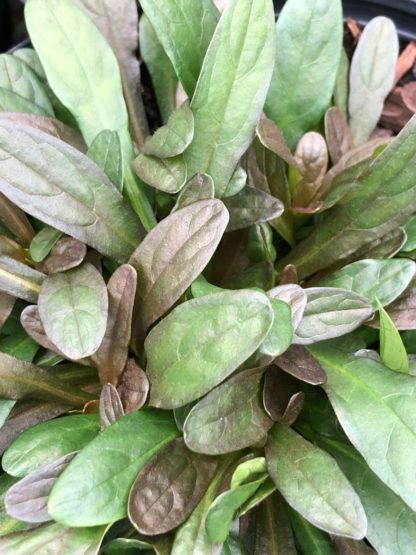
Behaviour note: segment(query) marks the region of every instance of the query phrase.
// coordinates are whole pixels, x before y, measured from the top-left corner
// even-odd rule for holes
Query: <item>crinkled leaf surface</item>
[[[166,443],[175,438],[178,434],[173,418],[169,415],[160,411],[148,410],[130,413],[119,420],[94,439],[72,462],[57,481],[50,495],[48,505],[49,512],[56,521],[69,526],[95,526],[112,522],[127,516],[127,501],[130,488],[137,474],[149,459]]]
[[[273,312],[266,296],[256,292],[244,290],[214,294],[191,300],[174,309],[169,316],[152,329],[145,341],[145,348],[148,362],[147,371],[151,385],[150,401],[152,405],[167,408],[176,408],[196,399],[217,385],[228,376],[258,348],[268,333],[273,321]]]

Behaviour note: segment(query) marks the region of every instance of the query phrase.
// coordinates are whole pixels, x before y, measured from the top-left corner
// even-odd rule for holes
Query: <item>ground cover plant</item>
[[[365,27],[352,54],[344,51],[342,9],[340,0],[288,0],[276,24],[272,0],[140,0],[140,15],[135,0],[26,0],[25,19],[33,47],[0,55],[0,440],[3,472],[0,477],[0,554],[75,555],[149,553],[181,555],[367,555],[410,555],[416,542],[416,262],[416,121],[413,117],[395,138],[378,125],[387,97],[397,81],[399,42],[393,22],[378,16]],[[140,69],[150,76],[160,118],[140,81]],[[138,42],[143,65],[141,69],[135,52]]]

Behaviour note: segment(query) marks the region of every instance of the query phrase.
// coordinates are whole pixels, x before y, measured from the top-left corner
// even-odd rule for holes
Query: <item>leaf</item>
[[[177,201],[172,211],[172,213],[177,211],[179,209],[184,208],[198,201],[207,200],[214,198],[214,184],[212,178],[205,174],[197,174],[191,179],[190,179],[180,192],[178,196]]]
[[[175,303],[207,265],[219,243],[228,222],[228,214],[221,201],[211,199],[191,204],[167,217],[149,233],[131,257],[130,264],[136,269],[139,286],[136,296],[135,326],[143,332]]]
[[[158,129],[155,134],[147,139],[141,150],[142,154],[163,158],[168,158],[175,157],[183,153],[192,141],[194,134],[194,120],[192,111],[187,100],[177,110],[173,112],[166,124]]]
[[[100,417],[100,423],[101,431],[115,423],[118,420],[124,416],[124,409],[119,394],[113,385],[108,383],[103,386],[100,397],[99,411]]]
[[[257,349],[268,333],[273,321],[273,312],[266,296],[253,291],[236,291],[220,293],[188,301],[175,309],[150,332],[145,341],[145,350],[147,357],[147,372],[151,386],[150,404],[165,408],[176,408],[202,396],[226,378]],[[160,349],[161,340],[165,348]]]
[[[370,300],[374,308],[377,308],[376,297],[383,306],[388,305],[403,293],[409,285],[416,272],[416,265],[413,261],[404,259],[380,260],[373,260],[369,259],[359,261],[348,265],[319,281],[320,285],[326,287],[336,287],[351,290]]]
[[[320,341],[344,335],[359,327],[362,323],[370,318],[373,313],[373,309],[371,305],[364,297],[346,289],[335,288],[316,287],[306,289],[308,301],[302,319],[295,333],[294,342],[301,345],[307,345]]]
[[[313,553],[317,555],[339,555],[331,541],[328,535],[311,524],[300,515],[300,514],[289,507],[288,510],[291,524],[298,542],[305,553]]]
[[[291,0],[286,3],[279,16],[276,27],[276,58],[274,74],[266,102],[265,112],[279,127],[290,147],[294,147],[301,136],[316,126],[329,106],[335,83],[341,54],[343,31],[341,1],[319,0],[312,3],[307,0]]]
[[[6,255],[0,255],[0,290],[14,297],[20,298],[29,302],[36,302],[44,279],[45,275],[22,263]]]
[[[31,526],[27,523],[24,523],[9,516],[6,511],[4,505],[4,501],[5,495],[11,486],[13,486],[17,481],[17,479],[8,475],[3,473],[0,478],[0,537],[6,536],[6,535],[11,533],[28,529]]]
[[[299,383],[291,376],[285,372],[273,366],[267,369],[265,375],[263,395],[263,401],[264,407],[269,416],[275,421],[291,425],[296,419],[303,408],[305,394],[300,389]]]
[[[128,413],[142,408],[146,401],[149,390],[149,381],[145,372],[137,365],[133,359],[128,359],[126,368],[122,374],[119,385],[117,389],[119,393],[125,412]]]
[[[409,363],[407,354],[400,335],[392,320],[379,302],[378,307],[380,319],[380,353],[383,363],[392,370],[406,374],[409,374]]]
[[[415,319],[416,300],[415,279],[412,282],[404,293],[393,303],[389,307],[389,316],[398,330],[412,330],[416,329],[416,317]],[[373,327],[379,327],[379,323],[376,318],[375,321],[370,322]]]
[[[374,130],[381,115],[385,100],[393,86],[399,50],[399,44],[397,32],[394,23],[388,18],[380,16],[371,20],[366,26],[361,36],[351,62],[350,79],[349,109],[351,130],[356,144],[364,143]]]
[[[181,155],[170,158],[160,158],[153,156],[148,156],[141,154],[133,161],[133,168],[137,175],[147,184],[157,189],[166,193],[177,193],[185,185],[187,178],[187,168],[184,157]]]
[[[340,108],[333,106],[325,113],[325,134],[331,159],[333,165],[337,164],[345,154],[349,152],[353,147],[353,141],[352,134],[347,122],[345,114]]]
[[[230,214],[230,220],[227,229],[229,231],[241,229],[256,224],[278,218],[283,212],[284,208],[282,203],[270,195],[252,187],[246,187],[232,197],[223,198],[223,202]]]
[[[130,340],[134,298],[137,284],[137,274],[133,267],[127,264],[119,267],[112,275],[107,285],[108,299],[108,315],[104,337],[98,349],[92,356],[92,360],[98,369],[101,384],[109,383],[116,385],[126,365]]]
[[[74,386],[70,386],[54,376],[53,374],[31,363],[20,360],[4,353],[0,353],[0,397],[8,399],[35,399],[59,402],[63,402],[74,407],[81,407],[87,402],[96,397],[85,392]]]
[[[187,446],[193,451],[212,455],[216,455],[235,451],[252,445],[260,438],[266,435],[272,424],[262,405],[261,392],[262,371],[254,369],[238,373],[212,391],[192,408],[184,424],[184,439]]]
[[[0,339],[0,351],[6,353],[24,361],[32,362],[39,348],[38,344],[21,329],[20,332]]]
[[[341,54],[340,61],[333,94],[334,98],[334,102],[335,106],[341,110],[346,116],[348,112],[349,83],[349,78],[350,64],[348,56],[344,48],[341,48]]]
[[[116,3],[108,0],[75,0],[78,4],[91,18],[108,41],[118,61],[123,89],[123,93],[129,116],[130,128],[133,138],[137,144],[141,147],[148,132],[148,128],[142,100],[140,94],[140,68],[136,53],[138,42],[138,16],[136,3],[131,0],[120,0]]]
[[[281,131],[273,120],[265,117],[262,117],[259,122],[256,129],[256,133],[262,145],[275,154],[281,159],[285,161],[288,165],[298,169],[298,162],[292,153]]]
[[[26,64],[16,57],[9,54],[0,54],[0,105],[3,111],[17,112],[22,111],[30,113],[52,116],[54,115],[54,111],[46,93],[41,83],[34,72]],[[15,98],[15,103],[4,101],[9,98]],[[28,108],[22,110],[14,109],[19,107]],[[8,110],[8,103],[10,108]]]
[[[140,19],[139,30],[140,52],[142,58],[150,74],[153,87],[163,122],[167,122],[169,117],[176,107],[175,102],[176,89],[178,84],[177,76],[171,62],[157,36],[148,18],[144,13]]]
[[[296,185],[294,194],[293,203],[296,208],[313,208],[314,204],[321,199],[323,182],[328,169],[328,152],[327,145],[323,136],[317,132],[311,131],[302,136],[297,145],[295,156],[299,170],[302,177]]]
[[[247,182],[247,173],[242,166],[237,166],[223,194],[223,198],[227,197],[231,197],[239,193],[245,186]]]
[[[106,330],[108,307],[107,293],[103,279],[98,271],[91,264],[86,264],[81,267],[65,272],[46,277],[43,283],[39,298],[39,313],[47,335],[54,344],[70,359],[79,359],[89,356],[97,351],[103,339]]]
[[[207,48],[216,27],[219,15],[211,0],[201,0],[196,3],[191,0],[166,0],[162,6],[156,0],[142,0],[141,5],[155,32],[173,66],[180,81],[189,97],[193,95]]]
[[[120,191],[122,191],[123,185],[123,164],[120,140],[118,135],[115,131],[107,130],[102,130],[91,143],[87,153],[88,157],[94,161],[103,171],[107,176],[112,184]]]
[[[19,242],[25,247],[29,246],[35,234],[32,227],[23,211],[7,199],[4,195],[0,193],[0,222],[6,226],[19,240]]]
[[[54,246],[63,234],[59,231],[49,226],[45,226],[38,232],[32,240],[30,244],[30,255],[33,261],[38,263],[44,260],[48,255]]]
[[[86,256],[87,252],[87,248],[85,244],[71,237],[64,237],[58,241],[52,249],[48,257],[38,265],[38,269],[48,274],[53,274],[66,271],[75,268],[81,264]]]
[[[27,334],[37,343],[46,349],[53,351],[58,354],[63,356],[65,358],[63,354],[55,344],[50,340],[46,334],[44,327],[42,323],[37,305],[29,305],[21,312],[20,321]]]
[[[278,299],[270,299],[270,303],[273,309],[274,314],[274,318],[272,327],[259,349],[262,354],[274,357],[278,356],[285,352],[290,346],[293,338],[292,315],[290,306],[285,302]]]
[[[333,542],[338,550],[339,555],[377,555],[375,551],[363,541],[359,541],[338,537],[334,537]]]
[[[213,178],[217,196],[222,196],[239,160],[250,144],[257,123],[260,117],[272,74],[274,53],[273,8],[269,0],[230,0],[220,19],[207,52],[191,105],[195,120],[195,137],[185,154],[189,176],[199,173],[207,173]]]
[[[292,345],[286,352],[275,360],[274,363],[287,373],[300,380],[313,385],[319,385],[326,382],[326,376],[325,372],[317,360],[303,347],[299,345]]]
[[[403,227],[406,234],[406,241],[401,250],[401,251],[406,252],[410,252],[416,249],[416,215],[412,215],[408,220]]]
[[[304,439],[289,427],[283,424],[276,424],[269,434],[266,446],[266,460],[270,474],[288,504],[314,525],[328,532],[356,539],[360,539],[365,536],[367,527],[366,517],[359,498],[343,474],[335,461],[328,454]]]
[[[139,473],[129,495],[129,519],[139,531],[146,535],[162,534],[172,530],[184,522],[202,499],[217,468],[217,459],[215,458],[193,453],[187,449],[182,439],[176,439],[157,452],[154,456]]]
[[[296,331],[302,319],[307,302],[307,296],[306,291],[296,284],[279,285],[268,291],[267,295],[273,299],[279,299],[287,303],[291,307],[292,317],[292,322],[293,330]]]
[[[7,492],[5,499],[5,505],[7,513],[11,516],[24,522],[35,523],[47,522],[51,520],[47,510],[47,502],[49,494],[60,475],[70,462],[76,456],[77,452],[73,452],[58,459],[51,463],[43,465],[39,468],[35,470],[12,486]]]
[[[0,329],[4,325],[11,313],[15,304],[15,298],[9,295],[4,293],[0,293]]]
[[[24,477],[35,471],[42,465],[52,463],[56,460],[75,451],[81,450],[84,446],[88,445],[99,432],[98,414],[76,414],[38,424],[25,431],[11,444],[3,455],[2,464],[5,471],[16,477]]]
[[[159,411],[141,411],[131,413],[119,420],[95,438],[72,462],[57,481],[49,497],[48,510],[54,520],[69,526],[95,526],[112,522],[125,517],[127,513],[127,499],[130,488],[137,474],[151,457],[164,445],[177,436],[177,430],[172,417]],[[116,490],[117,496],[113,496]]]
[[[396,493],[414,510],[416,506],[414,494],[415,485],[411,477],[411,472],[415,450],[414,406],[415,392],[415,382],[414,377],[391,371],[376,361],[343,353],[330,347],[321,346],[311,348],[312,352],[327,373],[328,379],[324,387],[342,427],[350,440],[362,455],[375,474]],[[384,464],[387,459],[389,464]]]
[[[31,555],[35,553],[41,554],[45,547],[52,553],[71,553],[71,555],[91,555],[97,553],[108,527],[72,528],[67,528],[57,523],[50,523],[30,531],[13,534],[0,539],[0,551],[11,553],[14,555]]]
[[[27,126],[0,121],[0,190],[17,205],[35,217],[95,248],[100,252],[121,262],[127,259],[143,236],[143,231],[134,214],[117,190],[113,187],[102,171],[77,150],[47,134]]]

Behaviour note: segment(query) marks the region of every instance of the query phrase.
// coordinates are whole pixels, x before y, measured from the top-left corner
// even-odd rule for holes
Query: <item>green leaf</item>
[[[183,430],[185,442],[190,449],[197,452],[214,455],[236,451],[252,445],[259,439],[265,436],[273,424],[263,408],[261,391],[262,371],[254,369],[241,372],[232,377],[209,393],[192,408],[186,419]]]
[[[285,302],[278,299],[271,298],[270,303],[273,309],[274,315],[273,325],[269,333],[260,348],[262,354],[274,357],[278,356],[285,352],[290,346],[293,338],[292,315],[291,307]]]
[[[350,64],[348,56],[344,48],[342,48],[339,66],[334,89],[334,105],[338,108],[347,116],[348,110],[349,84],[349,76]]]
[[[38,263],[42,261],[47,257],[54,246],[61,237],[63,233],[49,226],[45,226],[38,232],[32,240],[30,246],[30,255],[33,261]]]
[[[27,126],[15,124],[11,122],[0,122],[0,190],[15,204],[40,220],[86,243],[105,255],[122,262],[128,258],[143,236],[144,232],[131,209],[105,175],[95,164],[74,148],[45,133]]]
[[[185,185],[187,178],[187,168],[184,157],[181,155],[170,158],[161,158],[141,154],[133,161],[133,167],[137,175],[147,184],[157,189],[166,193],[176,193]]]
[[[13,486],[17,481],[17,479],[7,474],[2,474],[0,477],[0,537],[5,536],[14,532],[25,530],[31,526],[26,523],[22,522],[13,518],[8,515],[5,509],[4,502],[5,495],[11,486]]]
[[[381,16],[373,19],[367,24],[360,38],[352,59],[350,71],[349,113],[354,142],[358,144],[364,143],[369,137],[375,128],[382,112],[385,100],[393,87],[399,50],[399,42],[397,32],[394,23],[390,19]]]
[[[266,103],[266,114],[279,126],[290,146],[294,147],[302,135],[316,126],[329,106],[337,75],[341,53],[343,33],[342,18],[342,8],[340,0],[319,0],[312,2],[308,0],[289,0],[282,10],[276,25],[276,57],[275,70]]]
[[[283,213],[284,207],[281,202],[270,195],[252,187],[247,186],[234,196],[229,197],[222,199],[225,205],[230,214],[230,220],[226,231],[242,229],[257,224],[278,218]]]
[[[223,194],[223,198],[230,197],[235,195],[239,193],[245,186],[247,182],[247,173],[242,166],[238,165],[233,174]]]
[[[155,93],[156,98],[163,122],[167,122],[168,118],[175,109],[175,99],[178,80],[174,69],[171,62],[157,36],[148,18],[144,13],[140,19],[139,30],[140,52],[143,60],[149,72]],[[193,9],[190,13],[194,14]]]
[[[192,179],[188,181],[186,185],[183,187],[178,196],[177,201],[172,211],[172,213],[191,204],[202,200],[206,200],[214,198],[214,184],[212,178],[205,174],[196,174]]]
[[[48,464],[70,453],[81,449],[93,440],[99,431],[98,414],[79,414],[67,416],[38,424],[23,432],[8,448],[3,455],[2,464],[5,471],[16,477],[25,477],[43,465]]]
[[[292,253],[281,261],[281,266],[295,264],[300,280],[321,269],[328,267],[343,259],[356,253],[359,249],[371,244],[375,238],[385,235],[394,230],[416,210],[416,197],[414,193],[415,183],[410,169],[416,156],[416,118],[412,118],[400,134],[374,161],[368,170],[357,179],[352,180],[353,188],[340,205],[334,207],[323,221],[309,237],[292,250]]]
[[[74,360],[89,356],[97,351],[103,339],[106,330],[108,309],[108,298],[104,280],[99,272],[90,264],[86,264],[81,267],[62,273],[49,276],[44,280],[39,297],[39,313],[47,335],[54,344],[69,358]]]
[[[289,507],[288,512],[291,524],[293,528],[297,540],[304,553],[312,553],[315,555],[339,555],[331,541],[328,535],[314,526],[309,522],[303,518],[300,514]]]
[[[15,56],[8,54],[0,54],[0,105],[1,111],[10,112],[19,111],[42,115],[54,116],[54,111],[42,84],[29,66]]]
[[[141,150],[142,154],[163,158],[168,158],[177,156],[183,153],[192,141],[194,134],[194,117],[187,100],[169,117],[168,122],[163,126],[157,130],[153,136],[147,139]]]
[[[84,448],[81,452],[71,463],[58,480],[53,489],[49,498],[48,509],[53,519],[68,526],[95,526],[112,522],[124,518],[127,514],[127,501],[130,488],[137,474],[151,457],[165,444],[176,437],[178,433],[173,418],[165,413],[150,410],[130,413],[109,427]]]
[[[115,131],[103,130],[95,138],[89,147],[87,155],[91,159],[101,168],[115,187],[120,191],[122,191],[123,183],[123,164],[121,148],[119,136]]]
[[[269,434],[266,446],[266,458],[269,472],[279,490],[290,506],[300,513],[303,517],[316,526],[331,533],[357,539],[365,537],[367,526],[366,517],[359,498],[343,474],[335,461],[328,454],[304,439],[289,427],[283,424],[276,424]]]
[[[221,201],[212,199],[194,203],[167,217],[150,232],[131,257],[130,264],[136,269],[139,286],[137,290],[135,324],[138,330],[144,331],[174,304],[203,270],[211,258],[223,234],[228,222],[228,214]]]
[[[346,289],[353,291],[370,300],[374,308],[377,308],[376,298],[379,300],[382,306],[388,305],[403,293],[406,289],[414,276],[416,272],[416,265],[413,261],[404,259],[378,260],[367,259],[359,261],[348,265],[327,277],[320,280],[319,285],[326,287],[334,287]]]
[[[45,276],[44,274],[6,255],[0,255],[0,290],[9,295],[20,298],[29,302],[36,302]]]
[[[411,508],[416,509],[415,496],[415,484],[412,478],[416,448],[416,416],[415,412],[416,384],[414,377],[391,371],[381,364],[368,358],[356,357],[330,347],[321,345],[310,349],[327,373],[328,379],[324,387],[343,429],[353,444],[363,456],[369,466],[377,476],[405,501]]]
[[[162,534],[174,529],[185,521],[202,499],[217,468],[217,459],[194,453],[188,450],[182,439],[176,439],[157,452],[139,473],[130,491],[129,500],[129,519],[140,532],[146,535]]]
[[[392,370],[406,374],[409,374],[409,364],[408,357],[399,332],[392,321],[387,312],[383,308],[379,301],[378,306],[380,321],[380,353],[383,363]]]
[[[261,115],[273,68],[274,47],[273,40],[273,25],[274,19],[272,3],[267,0],[230,0],[227,5],[216,28],[213,39],[207,52],[191,105],[195,119],[195,138],[185,153],[189,176],[199,173],[207,173],[213,177],[217,196],[222,196],[242,155],[251,143],[255,127]]]
[[[346,289],[334,288],[317,287],[306,289],[307,302],[303,316],[294,336],[294,344],[306,345],[347,334],[357,328],[373,314],[373,309],[370,303],[364,297]]]
[[[30,531],[13,534],[0,539],[0,551],[7,553],[13,553],[13,555],[29,555],[46,553],[45,548],[51,553],[67,553],[73,555],[91,555],[97,553],[108,527],[100,526],[102,527],[67,528],[57,523],[51,523]]]
[[[152,405],[167,408],[176,408],[202,396],[226,378],[258,348],[268,333],[273,321],[273,311],[265,295],[252,291],[235,291],[215,294],[191,300],[174,309],[168,316],[152,329],[145,341],[145,349],[148,361],[147,372],[152,385],[150,401]],[[162,341],[163,349],[159,348]]]
[[[296,331],[302,319],[307,302],[308,297],[307,296],[306,291],[296,284],[288,284],[286,285],[282,285],[275,287],[267,292],[268,296],[274,299],[278,299],[285,302],[290,305],[292,316],[292,322],[293,330]]]
[[[406,234],[406,241],[401,250],[401,251],[406,252],[410,252],[416,249],[416,215],[412,215],[408,220],[403,227]]]
[[[219,14],[211,0],[165,0],[163,6],[156,0],[142,0],[141,5],[167,55],[170,59],[175,71],[187,94],[191,98],[194,92],[206,51],[217,24]]]
[[[39,348],[38,344],[21,329],[20,333],[16,333],[12,335],[0,338],[0,351],[8,354],[24,361],[32,362]]]

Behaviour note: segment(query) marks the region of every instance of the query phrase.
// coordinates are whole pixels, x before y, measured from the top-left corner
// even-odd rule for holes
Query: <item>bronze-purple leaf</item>
[[[296,379],[287,373],[272,365],[266,372],[264,385],[263,400],[265,410],[274,421],[285,423],[291,425],[296,419],[302,410],[305,396],[300,389]]]
[[[70,237],[64,237],[57,242],[45,260],[38,264],[37,269],[46,274],[52,274],[65,271],[79,266],[85,258],[87,251],[86,245],[74,238]]]
[[[325,383],[327,378],[325,372],[317,360],[309,353],[305,347],[298,345],[292,345],[284,354],[276,358],[274,362],[280,368],[289,374],[305,382],[315,385],[319,385]]]
[[[47,509],[47,504],[49,495],[58,478],[78,452],[77,451],[66,455],[51,463],[42,466],[25,477],[10,488],[6,494],[5,499],[5,507],[8,514],[13,517],[24,522],[35,523],[40,523],[52,520]]]
[[[136,363],[133,359],[129,359],[126,367],[121,377],[118,389],[119,394],[126,414],[135,410],[138,410],[145,404],[149,390],[149,381],[146,374]]]
[[[12,296],[5,293],[0,293],[0,328],[4,324],[10,315],[13,309],[16,299]]]
[[[325,134],[332,163],[335,165],[342,157],[346,153],[354,147],[353,138],[344,113],[339,107],[332,107],[325,113]]]
[[[126,264],[119,267],[112,275],[107,285],[108,297],[108,315],[106,331],[102,342],[99,348],[92,357],[93,362],[98,368],[100,380],[102,384],[110,383],[116,386],[126,364],[131,333],[132,318],[137,279],[136,270],[131,266]]]
[[[184,522],[195,508],[204,495],[217,468],[217,458],[195,453],[188,449],[180,437],[159,450],[140,472],[130,491],[128,511],[130,520],[141,533],[148,535],[156,535],[168,532]]]
[[[283,135],[275,123],[270,119],[266,117],[263,117],[258,124],[256,130],[258,138],[264,147],[276,154],[279,158],[283,159],[286,163],[295,168],[298,168],[298,162],[293,155]]]
[[[100,398],[99,409],[101,431],[115,423],[118,420],[124,416],[124,410],[118,391],[112,384],[108,383],[103,386]]]
[[[295,284],[287,284],[278,286],[268,291],[268,296],[274,299],[279,299],[289,304],[292,311],[292,321],[293,329],[295,332],[300,323],[307,303],[307,295],[304,289]]]
[[[35,233],[24,212],[10,201],[7,197],[0,193],[0,222],[6,226],[21,243],[25,247],[29,246],[35,234]]]

